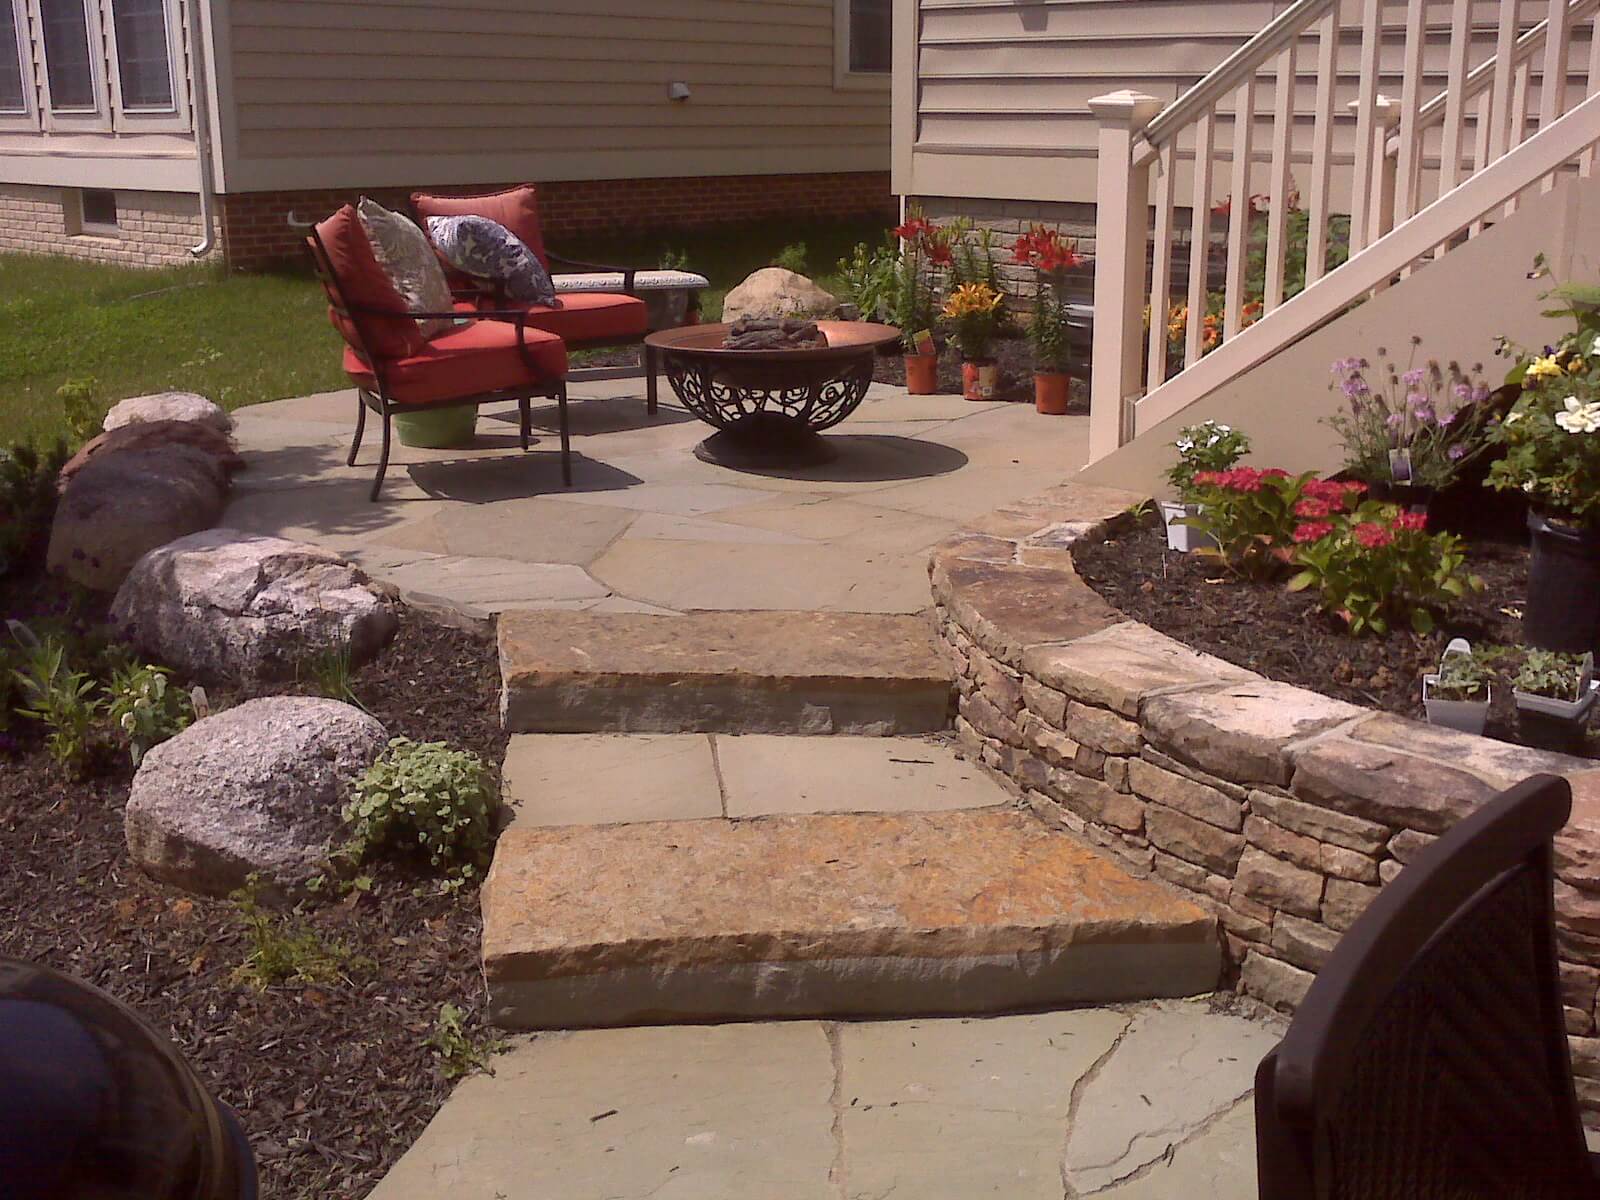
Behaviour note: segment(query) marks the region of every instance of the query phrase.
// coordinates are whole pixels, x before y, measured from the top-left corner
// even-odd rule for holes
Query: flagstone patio
[[[614,612],[733,610],[911,613],[928,608],[926,550],[970,518],[1058,483],[1084,459],[1087,417],[1042,417],[1027,406],[908,395],[902,389],[876,384],[856,415],[828,435],[840,453],[828,466],[767,475],[735,472],[695,460],[691,448],[711,431],[664,395],[659,415],[646,416],[639,379],[574,384],[575,487],[561,488],[553,406],[535,411],[537,445],[527,455],[519,451],[512,407],[485,408],[476,445],[465,451],[397,449],[380,502],[366,500],[377,449],[371,430],[355,469],[344,464],[356,401],[347,391],[257,405],[236,412],[238,442],[247,462],[224,520],[238,529],[302,538],[341,550],[416,599],[442,601],[479,616],[514,608],[559,608]]]

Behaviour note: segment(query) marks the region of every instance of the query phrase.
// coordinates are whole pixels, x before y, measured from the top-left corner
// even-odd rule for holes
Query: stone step
[[[502,614],[499,624],[503,724],[513,733],[643,732],[654,733],[709,732],[888,735],[925,733],[949,728],[953,689],[949,667],[936,648],[930,623],[920,616],[800,612],[702,612],[678,616],[552,611],[519,611]]]
[[[978,765],[959,756],[950,737],[793,736],[758,734],[522,734],[511,737],[502,774],[502,795],[514,824],[550,825],[607,824],[789,814],[953,810],[1008,805],[1012,795]]]
[[[1216,987],[1221,963],[1213,918],[1156,884],[1133,878],[1108,860],[1022,811],[988,809],[934,813],[779,816],[744,821],[702,820],[607,826],[512,827],[502,835],[482,896],[484,962],[493,1021],[507,1028],[545,1029],[770,1017],[958,1014],[1198,994]]]

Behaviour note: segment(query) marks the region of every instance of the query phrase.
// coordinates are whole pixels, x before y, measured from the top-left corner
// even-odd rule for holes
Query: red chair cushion
[[[620,294],[598,293],[564,293],[559,297],[563,307],[553,308],[541,305],[527,306],[527,325],[559,335],[565,342],[616,341],[643,336],[648,331],[648,312],[643,299]]]
[[[326,255],[326,263],[347,306],[405,314],[409,307],[378,262],[353,206],[347,205],[315,227]],[[352,348],[362,339],[370,352],[383,358],[397,358],[418,354],[427,344],[415,319],[409,316],[389,317],[354,311],[348,319],[330,306],[330,320]]]
[[[513,323],[479,319],[428,341],[417,354],[384,363],[384,378],[390,400],[400,404],[419,404],[502,391],[563,379],[567,370],[566,346],[557,335],[526,327],[523,340],[532,361],[532,370],[517,346],[517,329]],[[377,383],[371,368],[353,349],[346,349],[343,369],[361,386],[376,391]]]
[[[411,195],[412,205],[425,231],[427,218],[434,216],[478,215],[497,222],[515,235],[548,267],[539,214],[536,190],[533,185],[524,185],[501,192],[472,196],[443,196],[419,192]]]

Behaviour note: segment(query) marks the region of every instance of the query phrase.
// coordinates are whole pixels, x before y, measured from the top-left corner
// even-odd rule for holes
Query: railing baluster
[[[1417,119],[1422,100],[1421,91],[1427,30],[1427,0],[1408,0],[1404,50],[1394,220],[1398,222],[1406,220],[1417,208],[1421,160],[1421,135]]]
[[[1545,128],[1566,112],[1566,103],[1572,23],[1567,0],[1550,0],[1539,114],[1539,128]],[[1554,188],[1557,176],[1553,173],[1542,182],[1541,191],[1548,192]]]
[[[1170,139],[1161,146],[1157,167],[1150,317],[1147,388],[1156,388],[1166,379],[1168,354],[1167,319],[1171,301],[1171,280],[1176,160],[1176,143]]]
[[[1268,232],[1266,250],[1264,312],[1270,312],[1283,302],[1285,287],[1285,255],[1291,181],[1290,173],[1295,115],[1295,93],[1297,85],[1297,45],[1291,41],[1280,55],[1277,73],[1272,158],[1268,190],[1269,199]]]
[[[1357,124],[1354,151],[1354,179],[1351,210],[1350,248],[1353,255],[1366,245],[1375,182],[1372,172],[1379,62],[1383,9],[1382,0],[1364,0],[1360,52],[1360,77],[1357,102]]]
[[[1466,103],[1465,91],[1471,40],[1471,22],[1472,0],[1454,0],[1452,15],[1447,75],[1446,108],[1441,139],[1440,196],[1453,189],[1460,177]]]
[[[1227,266],[1224,287],[1224,341],[1236,335],[1243,327],[1242,315],[1245,274],[1248,261],[1248,246],[1251,209],[1250,188],[1254,138],[1256,79],[1252,74],[1239,87],[1234,118],[1233,157],[1231,176]]]
[[[1508,150],[1507,138],[1511,113],[1511,95],[1513,83],[1513,53],[1517,38],[1519,3],[1515,0],[1502,0],[1496,45],[1495,65],[1487,112],[1480,107],[1480,118],[1487,116],[1489,122],[1488,161],[1498,160]],[[1489,162],[1479,162],[1478,170],[1484,169]]]
[[[1337,49],[1340,30],[1338,7],[1336,3],[1320,21],[1317,63],[1317,80],[1310,185],[1306,280],[1307,286],[1323,276],[1326,270],[1328,229],[1330,209],[1331,164],[1334,121],[1334,99],[1337,76]]]
[[[1193,366],[1203,355],[1204,318],[1209,296],[1209,269],[1215,150],[1215,109],[1208,109],[1197,119],[1193,180],[1188,298],[1185,350],[1185,367]]]
[[[1514,67],[1507,152],[1515,149],[1526,140],[1528,129],[1528,112],[1532,81],[1532,59],[1525,58]],[[1504,214],[1508,217],[1516,212],[1520,203],[1520,193],[1508,199],[1504,207]]]
[[[1492,133],[1491,111],[1493,102],[1491,94],[1485,90],[1477,98],[1475,116],[1474,151],[1472,175],[1476,175],[1488,166]],[[1470,223],[1468,230],[1469,240],[1481,234],[1486,224],[1481,217]]]
[[[1586,94],[1590,97],[1600,93],[1600,12],[1590,24],[1590,52],[1586,84]],[[1591,145],[1579,158],[1579,174],[1586,178],[1594,174],[1597,152],[1595,146]]]

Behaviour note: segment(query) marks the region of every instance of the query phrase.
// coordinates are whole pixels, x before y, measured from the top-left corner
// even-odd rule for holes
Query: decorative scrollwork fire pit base
[[[858,322],[818,321],[827,346],[793,349],[733,350],[722,347],[728,325],[693,326],[650,334],[645,343],[658,358],[676,395],[691,413],[719,430],[695,447],[700,460],[734,469],[757,470],[818,465],[830,461],[836,453],[819,433],[840,423],[860,405],[873,378],[873,360],[878,348],[899,341],[900,331],[891,326]]]

